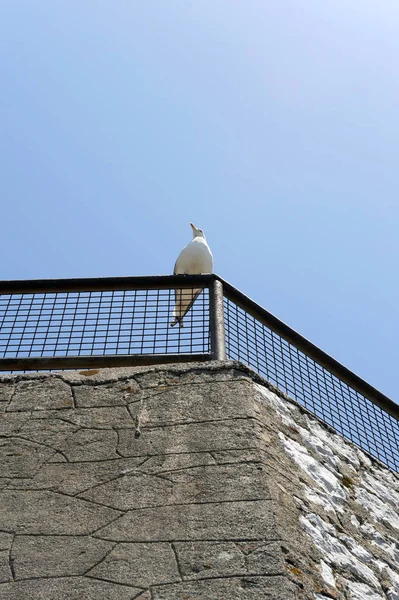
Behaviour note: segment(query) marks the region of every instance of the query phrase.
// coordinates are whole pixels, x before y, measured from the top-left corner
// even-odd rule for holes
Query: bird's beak
[[[190,225],[193,230],[194,231],[198,230],[197,229],[194,224],[190,222]]]

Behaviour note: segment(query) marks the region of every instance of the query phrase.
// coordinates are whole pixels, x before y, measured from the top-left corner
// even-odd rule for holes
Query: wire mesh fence
[[[324,421],[338,432],[395,470],[399,470],[399,421],[315,361],[229,299],[225,297],[224,302],[227,358],[242,361]]]
[[[170,324],[175,306],[175,291],[159,289],[147,290],[127,290],[62,292],[0,295],[0,358],[114,355],[188,353],[192,354],[209,352],[209,308],[208,289],[203,289],[185,318],[184,327],[177,326],[171,329]],[[191,288],[178,291],[180,301],[188,304],[194,293]]]
[[[192,360],[229,359],[242,361],[347,438],[393,469],[399,471],[399,407],[389,399],[341,365],[226,282],[214,275],[172,276],[27,282],[0,282],[0,371],[27,370],[144,364]]]

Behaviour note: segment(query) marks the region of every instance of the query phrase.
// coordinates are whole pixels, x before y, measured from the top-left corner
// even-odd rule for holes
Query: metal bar
[[[209,300],[210,322],[211,352],[213,360],[226,360],[226,353],[225,334],[224,319],[223,296],[223,282],[215,279],[211,284],[209,288]]]
[[[63,279],[22,280],[0,281],[0,294],[4,295],[9,294],[57,292],[99,291],[134,290],[167,289],[176,287],[183,288],[194,288],[198,283],[198,287],[208,287],[217,277],[212,274],[204,275],[169,275],[134,277],[85,278]]]
[[[30,358],[10,358],[0,359],[0,371],[14,371],[45,370],[98,368],[143,366],[168,363],[193,362],[202,362],[212,360],[212,355],[207,353],[189,354],[174,354],[149,354],[115,355],[89,356],[44,357]]]
[[[280,336],[299,350],[307,355],[349,386],[373,402],[382,409],[398,420],[399,420],[399,405],[362,379],[287,325],[259,305],[230,284],[217,276],[218,281],[222,282],[223,285],[224,295],[240,307]]]

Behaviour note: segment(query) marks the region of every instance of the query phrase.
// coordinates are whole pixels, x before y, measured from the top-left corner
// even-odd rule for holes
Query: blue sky
[[[399,8],[398,2],[362,0],[303,0],[272,2],[261,0],[171,0],[167,2],[107,0],[3,0],[0,26],[1,118],[1,279],[158,274],[170,273],[178,252],[191,236],[189,221],[204,229],[215,258],[215,271],[395,400],[397,384],[399,207],[398,198],[399,80],[398,76]]]

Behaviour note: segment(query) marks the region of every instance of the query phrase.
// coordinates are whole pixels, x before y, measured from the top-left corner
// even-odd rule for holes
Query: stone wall
[[[0,600],[113,600],[329,600],[399,600],[399,482],[397,477],[325,426],[239,363],[226,362],[145,368],[3,376],[0,385]]]

